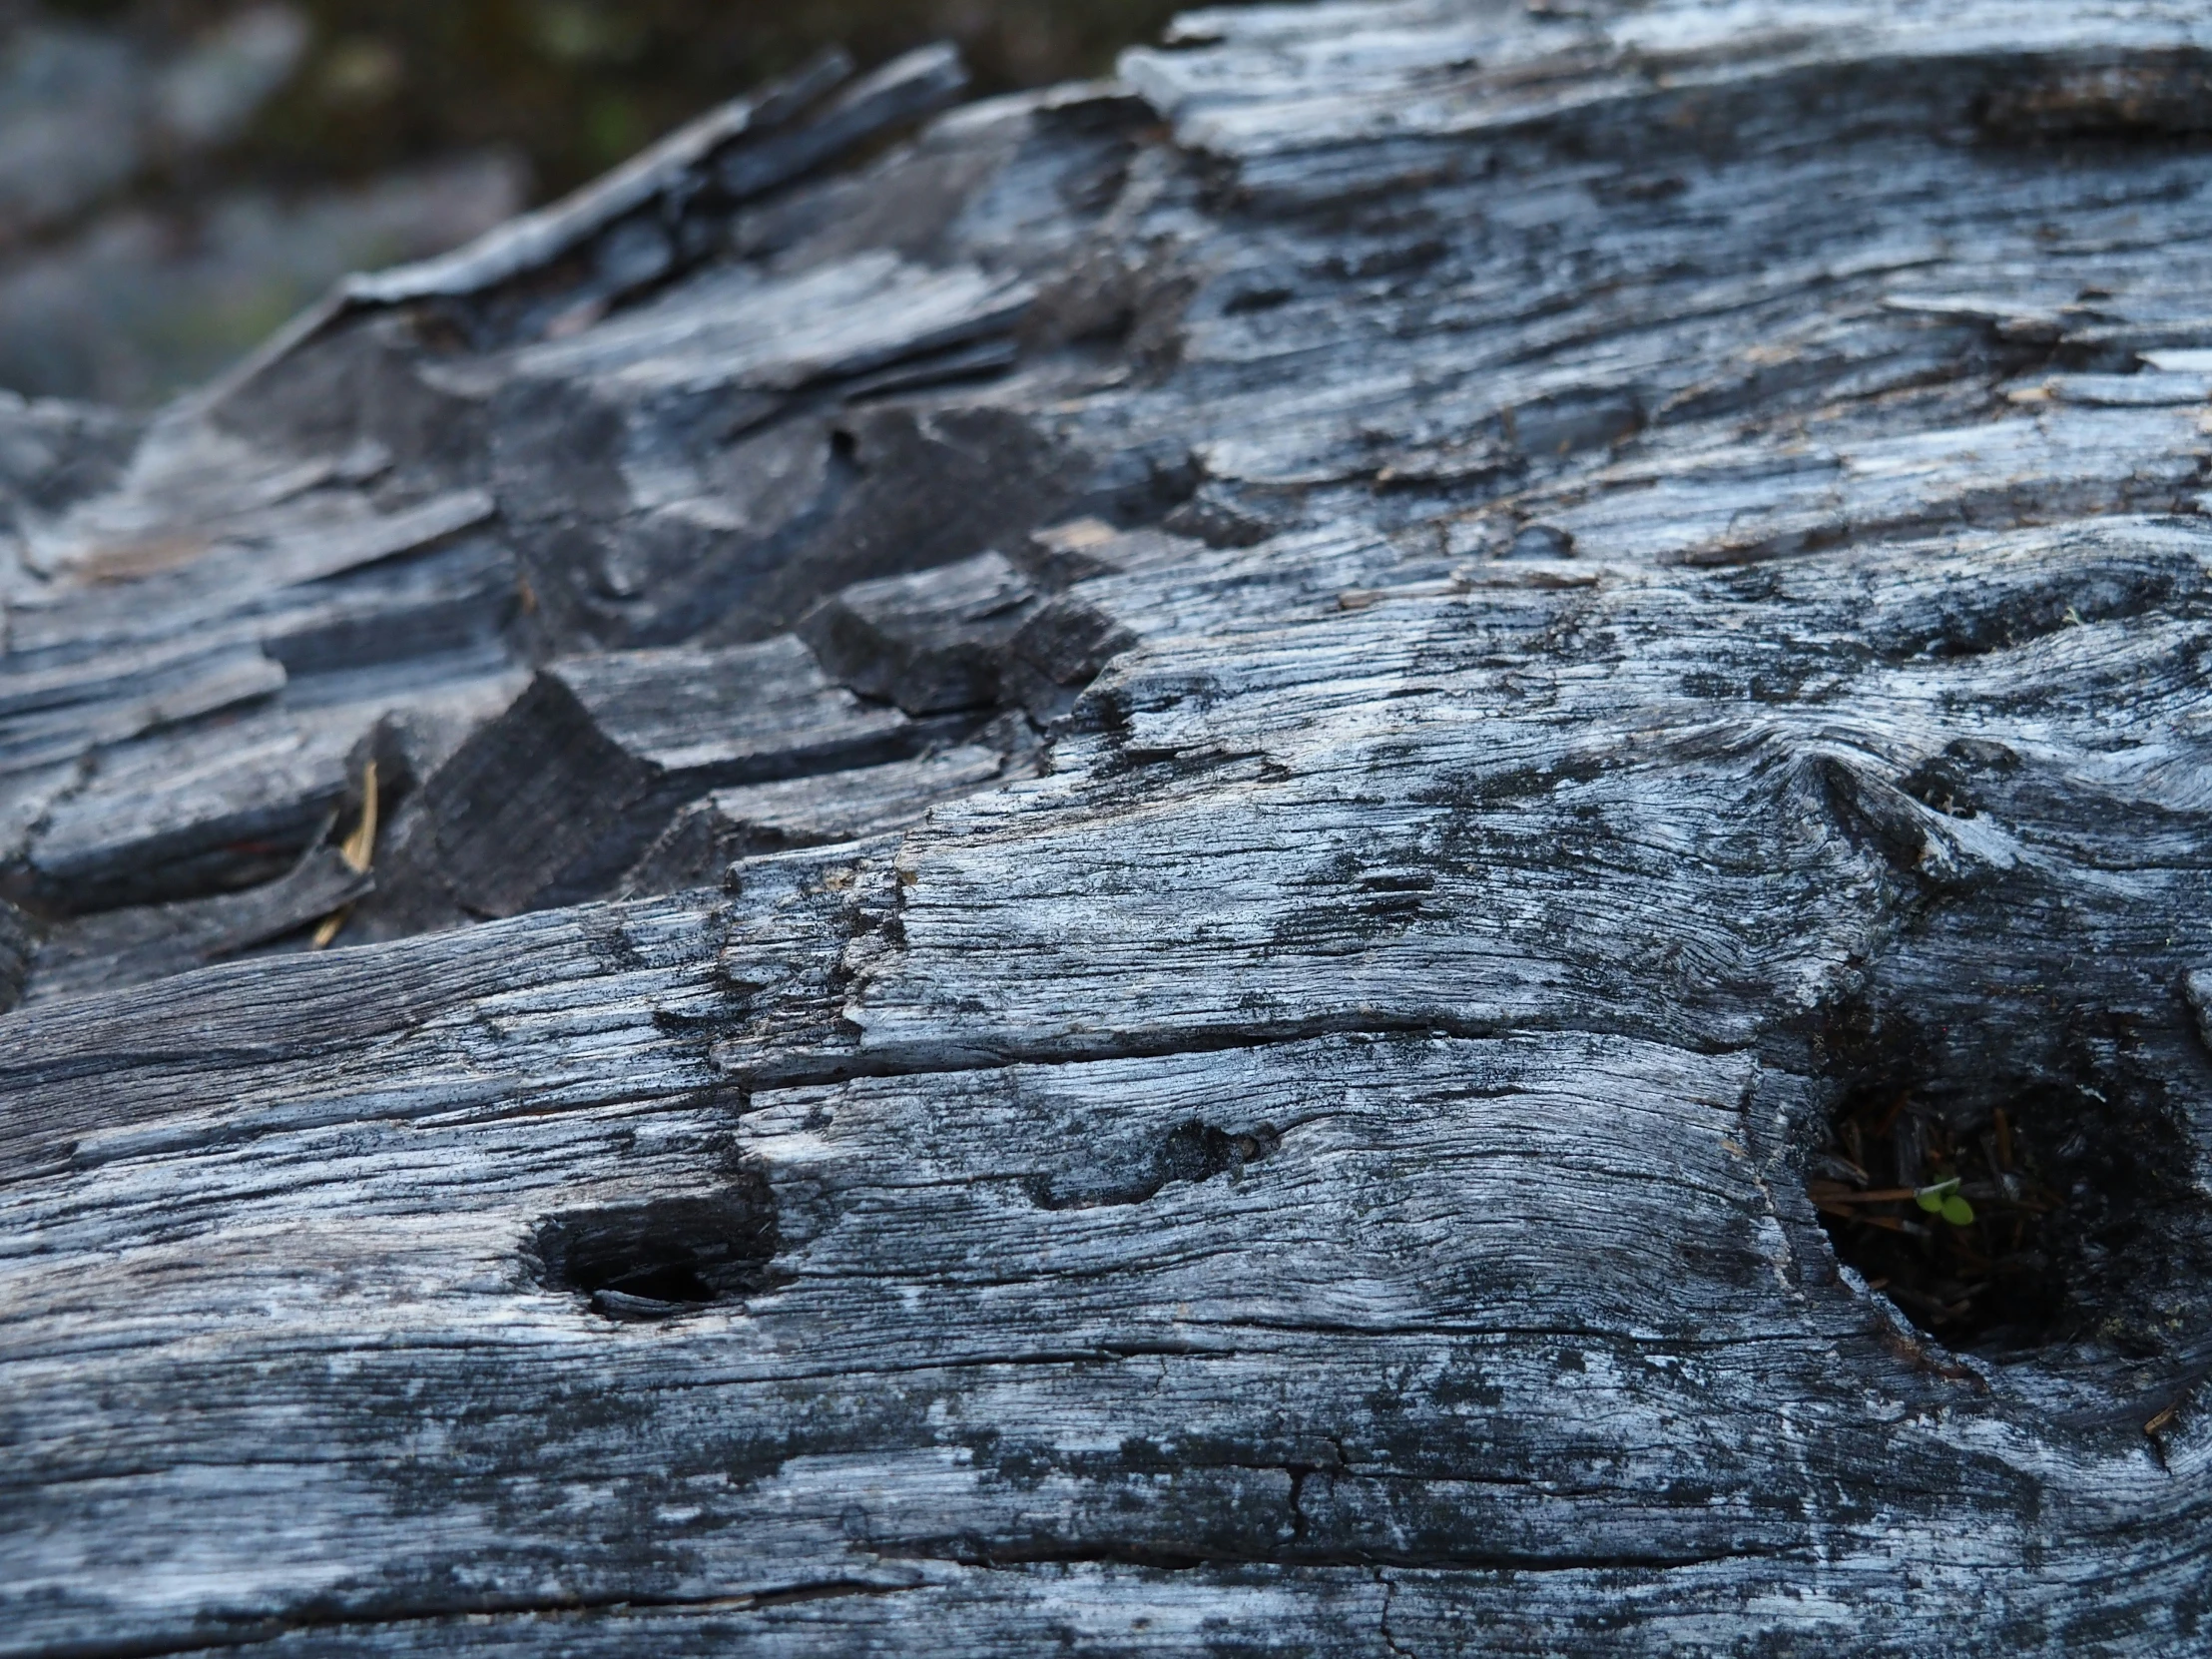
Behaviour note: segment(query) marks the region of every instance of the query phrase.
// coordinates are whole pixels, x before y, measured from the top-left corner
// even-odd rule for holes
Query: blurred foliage
[[[230,168],[275,184],[360,177],[465,147],[511,146],[529,159],[537,196],[553,196],[597,174],[696,113],[796,64],[824,46],[842,43],[865,65],[934,38],[958,41],[983,92],[1106,72],[1120,47],[1152,37],[1186,0],[290,0],[314,25],[314,43],[302,71],[230,154]],[[130,24],[185,38],[239,9],[237,0],[48,0],[47,14]]]

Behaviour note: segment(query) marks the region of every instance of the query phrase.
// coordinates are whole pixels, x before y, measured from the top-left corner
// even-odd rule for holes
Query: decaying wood
[[[0,1651],[124,1655],[264,1644],[285,1652],[2193,1653],[2212,1640],[2212,808],[2209,24],[2185,5],[1539,6],[1395,0],[1200,13],[1108,83],[948,109],[957,66],[928,54],[845,90],[835,61],[686,132],[603,187],[433,267],[356,280],[231,380],[141,430],[87,410],[0,408],[11,533],[0,698],[0,985],[25,987],[0,1029]]]

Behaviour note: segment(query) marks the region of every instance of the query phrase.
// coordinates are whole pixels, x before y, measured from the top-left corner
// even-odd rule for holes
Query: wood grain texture
[[[1259,1654],[2194,1654],[2212,1640],[2212,713],[2206,18],[2193,6],[1344,3],[1194,13],[1112,82],[955,108],[841,168],[952,95],[941,54],[844,90],[838,64],[709,119],[601,188],[435,269],[358,279],[232,380],[142,430],[91,411],[0,409],[8,652],[0,662],[0,984],[26,1001],[0,1020],[0,1652]],[[1889,1218],[2034,1277],[2047,1317],[1985,1320],[1838,1255],[1897,1173],[1839,1137],[1881,1113],[1992,1149],[1977,1223]]]

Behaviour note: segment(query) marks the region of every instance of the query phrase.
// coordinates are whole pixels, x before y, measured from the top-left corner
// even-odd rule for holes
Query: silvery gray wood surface
[[[2189,6],[1675,4],[1577,9],[1397,0],[1200,13],[1112,82],[954,109],[860,167],[777,182],[792,136],[909,117],[950,83],[936,57],[839,96],[835,71],[710,120],[608,186],[433,274],[357,282],[235,379],[139,434],[84,411],[7,410],[9,654],[0,670],[10,939],[43,933],[24,1006],[0,1022],[0,1651],[299,1652],[2193,1653],[2212,1630],[2212,1271],[2207,435],[2212,228],[2204,16]],[[2034,1126],[2068,1202],[2055,1327],[1949,1346],[1838,1259],[1806,1189],[1829,1111],[1873,1087]],[[358,820],[374,760],[385,825],[339,949],[277,935]]]
[[[863,839],[920,822],[932,807],[967,796],[1010,774],[1013,744],[972,743],[935,751],[921,758],[721,790],[683,809],[622,881],[622,897],[720,884],[736,860],[787,849]],[[985,737],[1017,737],[1018,733],[988,732]]]

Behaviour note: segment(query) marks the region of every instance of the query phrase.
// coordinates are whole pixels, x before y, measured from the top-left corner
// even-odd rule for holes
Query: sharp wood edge
[[[1405,0],[1198,13],[1108,83],[967,106],[942,51],[856,81],[832,59],[680,135],[593,191],[435,266],[355,280],[231,379],[147,424],[53,404],[0,409],[7,507],[0,801],[10,1015],[0,1025],[0,1652],[1007,1653],[2187,1653],[2212,1640],[2212,1231],[2207,1224],[2212,536],[2203,512],[2212,367],[2212,22],[2185,5],[1492,5]],[[1950,1343],[1839,1259],[1807,1192],[1837,1106],[1873,1090],[1963,1115],[2035,1101],[2073,1215],[2060,1320],[2038,1336]]]

